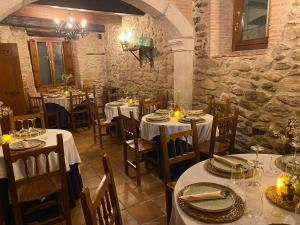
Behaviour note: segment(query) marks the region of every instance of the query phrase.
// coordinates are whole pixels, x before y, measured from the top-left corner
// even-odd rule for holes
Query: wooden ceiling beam
[[[106,24],[116,24],[121,25],[122,21],[122,17],[119,15],[112,13],[105,13],[97,12],[83,11],[71,9],[71,10],[64,8],[55,8],[51,6],[39,5],[31,4],[24,7],[12,14],[14,16],[37,17],[35,18],[52,19],[57,18],[64,21],[69,14],[70,13],[72,17],[74,17],[75,20],[80,21],[84,19],[89,23],[105,25]]]
[[[0,24],[5,25],[18,27],[31,28],[51,29],[56,29],[57,27],[53,20],[32,17],[16,16],[7,16]],[[87,23],[87,31],[94,32],[105,32],[105,25]]]

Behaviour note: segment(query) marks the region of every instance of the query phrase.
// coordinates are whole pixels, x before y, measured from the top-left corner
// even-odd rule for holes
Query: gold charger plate
[[[234,198],[235,200],[233,206],[229,209],[225,211],[219,212],[207,212],[199,211],[199,210],[192,207],[185,201],[180,199],[179,197],[183,195],[184,187],[177,195],[177,201],[180,208],[187,214],[197,220],[208,223],[213,223],[217,224],[224,223],[228,223],[233,222],[237,220],[243,216],[245,208],[245,204],[241,198],[241,197],[236,194],[233,190],[225,186],[218,184],[211,183],[205,182],[201,182],[201,184],[214,185],[215,187],[219,187],[221,189],[229,191]]]
[[[216,176],[224,178],[231,178],[231,173],[228,173],[217,169],[210,163],[210,159],[209,161],[208,159],[204,165],[204,168],[210,173]],[[245,171],[244,175],[246,179],[247,178],[250,178],[254,176],[254,174],[253,169],[248,169],[250,170]],[[235,175],[235,178],[239,178],[238,175]]]
[[[284,155],[277,158],[276,157],[275,163],[276,167],[285,172],[291,172],[286,170],[289,170],[290,168],[291,170],[292,164],[289,166],[287,166],[286,161],[287,163],[287,158],[291,158],[291,159],[293,158],[293,154],[287,154],[289,155]],[[297,154],[297,161],[300,157],[300,155]]]
[[[276,187],[277,186],[272,186],[268,187],[265,193],[268,200],[277,206],[281,208],[285,209],[289,211],[294,212],[296,205],[300,202],[300,198],[296,196],[295,196],[293,201],[289,202],[288,201],[284,201],[281,196],[277,194]]]

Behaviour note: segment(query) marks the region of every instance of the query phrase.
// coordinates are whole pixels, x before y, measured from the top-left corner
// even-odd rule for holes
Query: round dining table
[[[130,117],[130,111],[132,111],[135,119],[138,121],[139,121],[139,105],[129,105],[126,101],[126,103],[124,102],[120,107],[122,114],[128,117]],[[115,118],[119,116],[118,113],[118,106],[115,106],[110,103],[112,102],[105,104],[105,108],[104,109],[106,118],[108,121],[112,121]]]
[[[141,138],[150,141],[155,137],[160,135],[159,127],[162,125],[165,126],[166,130],[167,133],[170,134],[191,129],[191,127],[190,123],[180,123],[176,117],[170,117],[170,120],[166,122],[153,122],[147,121],[147,117],[152,115],[153,114],[149,114],[147,115],[142,117],[142,119],[140,125]],[[197,123],[197,127],[198,137],[199,143],[210,140],[212,126],[213,116],[208,114],[204,115],[200,117],[206,120],[203,122]]]
[[[69,192],[70,207],[76,207],[76,199],[78,199],[83,186],[79,168],[79,164],[81,163],[81,159],[76,146],[73,136],[71,132],[65,130],[55,129],[47,129],[43,135],[35,137],[35,139],[39,139],[45,142],[44,147],[52,146],[57,144],[56,134],[62,134],[63,138],[64,153],[65,159],[65,163],[67,175],[67,180]],[[11,224],[11,214],[9,205],[8,192],[8,184],[3,153],[2,146],[0,146],[0,206],[2,205],[4,212],[2,212],[6,221],[6,224]],[[24,164],[20,162],[16,162],[13,166],[16,179],[20,179],[25,176]],[[49,154],[49,163],[51,164],[51,168],[54,170],[58,168],[58,156],[54,153],[50,156]]]
[[[173,201],[173,205],[171,219],[169,224],[176,225],[203,225],[208,223],[202,222],[191,217],[184,212],[179,206],[176,199],[179,192],[181,190],[188,185],[195,183],[202,182],[208,182],[215,183],[231,187],[230,186],[230,179],[223,178],[213,175],[206,170],[204,165],[207,161],[203,161],[196,164],[185,171],[180,177],[177,182],[174,190]],[[251,219],[247,214],[247,198],[246,201],[246,207],[244,215],[238,220],[234,222],[225,224],[238,225],[246,225],[250,224],[261,225],[265,225],[274,223],[279,224],[285,223],[290,225],[294,224],[294,213],[288,211],[280,208],[269,202],[264,193],[263,196],[263,215],[257,218]],[[270,163],[271,155],[267,154],[260,154],[259,159],[263,164],[264,173],[262,179],[261,187],[263,192],[270,186],[276,185],[276,178],[280,175],[270,171],[269,167]],[[239,154],[235,156],[241,157],[247,160],[255,160],[255,154]]]

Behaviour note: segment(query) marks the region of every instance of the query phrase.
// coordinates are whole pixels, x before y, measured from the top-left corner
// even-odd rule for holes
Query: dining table
[[[57,145],[56,134],[62,134],[63,138],[63,142],[65,159],[65,163],[67,175],[67,179],[69,194],[70,207],[72,208],[76,206],[76,201],[80,196],[81,191],[83,187],[80,171],[79,164],[81,163],[81,159],[74,140],[72,133],[68,131],[59,129],[47,129],[44,134],[33,138],[44,141],[45,143],[44,147],[52,146]],[[3,153],[2,146],[0,146],[0,205],[2,205],[3,214],[7,225],[13,223],[10,221],[12,213],[9,206],[8,191],[8,182]],[[16,179],[20,179],[25,176],[24,165],[20,162],[16,162],[13,166]],[[51,164],[51,168],[55,169],[58,165],[58,160],[57,155],[53,153],[54,154],[49,161]]]
[[[138,121],[139,121],[139,105],[138,103],[134,104],[127,104],[129,103],[125,100],[120,100],[118,105],[118,102],[110,102],[105,104],[104,110],[106,118],[108,121],[112,121],[113,119],[118,117],[118,107],[120,107],[122,114],[128,117],[130,117],[130,111],[132,111],[135,119]]]
[[[160,135],[159,127],[163,125],[166,129],[166,133],[170,134],[191,129],[191,124],[189,123],[184,123],[180,122],[178,118],[174,117],[170,117],[170,120],[165,122],[155,122],[149,121],[146,119],[154,114],[149,114],[144,116],[143,116],[141,121],[140,124],[140,130],[141,138],[150,141],[154,139],[155,137]],[[213,120],[213,116],[209,114],[205,114],[200,116],[202,117],[201,118],[205,120],[195,124],[197,125],[198,139],[199,143],[210,140],[212,125]]]
[[[236,221],[229,223],[224,223],[222,224],[241,225],[254,224],[258,225],[277,224],[294,224],[294,213],[278,207],[269,201],[264,193],[266,189],[270,186],[276,185],[276,178],[279,176],[280,172],[276,173],[270,170],[270,163],[272,163],[271,154],[259,154],[259,161],[263,163],[263,173],[261,181],[261,190],[263,193],[263,205],[262,216],[255,218],[249,216],[247,212],[247,198],[244,198],[246,206],[245,211],[241,218]],[[226,186],[231,187],[232,184],[229,178],[223,178],[212,174],[205,168],[205,164],[207,160],[198,163],[188,169],[181,175],[177,181],[174,191],[173,196],[173,204],[171,218],[169,224],[176,225],[200,225],[209,224],[193,218],[185,213],[181,208],[177,200],[178,195],[181,190],[185,187],[189,185],[201,182],[207,182],[214,183]],[[249,161],[255,159],[255,154],[238,154],[234,156],[237,156],[243,158]],[[246,180],[243,182],[247,182],[247,178]]]

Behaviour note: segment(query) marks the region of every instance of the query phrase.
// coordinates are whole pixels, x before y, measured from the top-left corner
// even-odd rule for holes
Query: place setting
[[[153,113],[155,114],[151,114],[146,117],[146,121],[148,122],[157,123],[161,123],[170,121],[170,119],[169,115],[163,114],[157,114]]]

